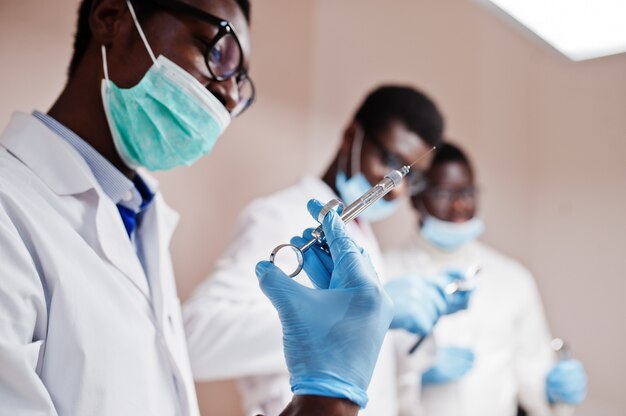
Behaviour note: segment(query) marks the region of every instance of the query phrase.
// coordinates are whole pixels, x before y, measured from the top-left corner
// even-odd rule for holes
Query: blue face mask
[[[132,168],[144,167],[150,170],[165,170],[184,165],[191,165],[211,150],[217,139],[230,122],[230,114],[218,99],[188,72],[163,56],[155,58],[150,47],[136,18],[132,5],[127,3],[140,35],[153,61],[153,65],[136,86],[126,89],[119,88],[108,77],[106,50],[102,46],[105,76],[101,90],[105,112],[116,148],[125,164]]]
[[[484,222],[479,218],[475,217],[462,223],[457,223],[440,220],[430,215],[426,215],[420,230],[421,235],[425,240],[442,249],[448,251],[452,251],[457,249],[469,242],[478,238],[484,230]]]
[[[354,175],[348,180],[343,171],[339,171],[336,176],[336,180],[335,184],[338,191],[339,195],[345,204],[350,204],[361,196],[373,186],[369,182],[361,172]],[[380,199],[360,214],[359,217],[371,222],[375,222],[386,218],[393,214],[398,207],[397,200],[389,201],[384,199]]]

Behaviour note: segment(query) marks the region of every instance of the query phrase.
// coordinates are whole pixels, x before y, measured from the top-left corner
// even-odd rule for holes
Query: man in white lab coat
[[[275,246],[289,241],[293,235],[315,224],[301,207],[312,197],[325,202],[338,197],[348,203],[352,202],[390,171],[412,163],[423,156],[439,142],[443,127],[443,120],[435,105],[426,96],[410,87],[388,85],[380,87],[369,94],[345,129],[338,153],[323,177],[307,176],[291,187],[251,203],[240,216],[233,240],[223,256],[219,259],[215,270],[195,292],[184,307],[185,326],[194,376],[197,383],[236,379],[247,414],[262,412],[275,414],[290,399],[289,378],[282,353],[281,333],[273,308],[259,293],[250,270],[259,257],[267,257]],[[383,280],[384,274],[380,252],[369,223],[391,214],[408,187],[420,183],[419,169],[427,165],[429,157],[425,157],[414,166],[414,172],[405,182],[371,207],[347,227],[354,238],[367,252]],[[410,359],[405,353],[411,346],[405,343],[398,347],[388,338],[382,349],[369,390],[370,402],[362,414],[379,415],[392,415],[397,413],[396,346],[403,351],[402,359]],[[431,294],[426,289],[422,292],[424,306],[443,299],[438,292]],[[433,325],[440,312],[424,313],[425,326]],[[306,277],[298,276],[299,281],[306,282]],[[234,361],[237,365],[219,364]],[[431,328],[419,328],[426,333]]]
[[[16,113],[0,137],[0,415],[196,415],[198,411],[168,247],[178,217],[165,203],[151,178],[140,167],[156,170],[191,164],[208,152],[229,121],[252,103],[255,92],[246,70],[249,56],[248,2],[244,0],[84,0],[80,7],[74,55],[67,85],[48,113]],[[285,415],[320,413],[351,416],[367,403],[366,389],[393,312],[368,259],[359,252],[335,214],[323,218],[334,264],[324,277],[333,285],[306,294],[271,266],[260,262],[257,271],[261,288],[278,310],[289,346],[284,352],[296,385]],[[341,324],[336,316],[312,317],[298,315],[285,291],[294,292],[301,308],[338,310],[347,323],[360,321],[364,334],[350,330],[327,337],[330,330]],[[293,332],[293,326],[313,330],[317,338],[302,340]],[[368,308],[341,309],[351,302],[368,304]],[[316,339],[325,339],[323,347],[315,344]],[[298,352],[314,347],[306,356]]]
[[[586,377],[581,364],[574,360],[556,361],[556,354],[550,347],[550,336],[537,288],[530,273],[515,261],[476,240],[483,230],[483,223],[476,213],[477,194],[472,166],[459,147],[446,143],[438,149],[426,177],[426,187],[411,199],[420,219],[419,231],[407,247],[385,253],[389,276],[423,275],[450,268],[465,270],[479,267],[469,308],[454,315],[443,317],[436,326],[433,333],[437,349],[437,358],[433,366],[418,377],[422,379],[422,410],[416,409],[411,413],[432,416],[515,416],[519,405],[530,415],[571,415],[575,405],[583,400],[586,388]]]

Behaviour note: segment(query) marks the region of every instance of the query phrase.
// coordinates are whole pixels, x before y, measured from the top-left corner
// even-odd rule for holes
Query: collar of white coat
[[[33,116],[22,112],[14,112],[8,125],[0,137],[0,144],[29,168],[59,196],[74,195],[93,189],[101,190],[88,165],[78,151]],[[180,216],[171,208],[157,195],[160,200],[160,215],[167,233],[162,237],[170,239]],[[159,186],[158,181],[142,169],[140,173],[147,186],[156,193]]]
[[[71,145],[58,136],[33,116],[20,112],[15,112],[12,117],[7,127],[0,138],[0,144],[27,166],[49,186],[58,195],[71,195],[81,193],[94,188],[95,180],[86,162]]]
[[[68,143],[43,124],[33,116],[22,112],[14,112],[8,125],[0,137],[0,145],[4,146],[15,156],[38,175],[54,192],[60,195],[71,195],[84,192],[96,187],[97,181],[82,156]],[[160,183],[144,169],[139,168],[139,172],[146,185],[156,194]],[[84,174],[77,176],[79,172]]]

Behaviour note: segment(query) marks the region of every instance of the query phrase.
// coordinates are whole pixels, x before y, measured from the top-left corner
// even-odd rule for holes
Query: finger
[[[275,307],[280,311],[293,299],[297,299],[301,291],[306,288],[290,278],[281,270],[269,261],[261,261],[256,266],[255,271],[258,278],[260,287],[263,292],[270,300]]]
[[[579,376],[586,379],[586,374],[583,366],[581,362],[577,360],[571,359],[567,359],[558,362],[551,372],[553,376],[561,378]]]
[[[314,245],[303,253],[303,268],[311,282],[318,288],[323,289],[327,289],[329,285],[330,280],[333,267],[332,264],[332,260],[328,254],[321,251],[317,245]],[[291,239],[291,243],[300,246],[308,241],[301,237],[295,237]]]
[[[465,278],[465,274],[463,270],[458,268],[450,267],[452,268],[448,268],[443,272],[444,278],[448,281],[446,282],[451,282],[457,280],[464,280]]]
[[[324,219],[322,224],[324,231],[327,243],[329,247],[331,255],[336,265],[345,256],[350,256],[354,255],[361,256],[361,250],[351,238],[346,229],[345,224],[335,212],[329,212]]]
[[[328,252],[321,247],[317,245],[312,247],[311,253],[314,253],[315,255],[325,267],[329,274],[334,270],[334,264],[332,258]]]
[[[330,211],[323,219],[322,226],[334,266],[341,269],[341,273],[332,273],[329,288],[335,288],[357,286],[367,283],[373,283],[378,285],[378,277],[371,264],[368,260],[361,255],[361,249],[350,237],[345,227],[344,223],[335,211]],[[309,210],[312,215],[319,213],[320,205],[319,201],[311,200],[308,205]]]
[[[327,251],[322,249],[317,243],[311,247],[314,251],[320,260],[325,266],[329,273],[333,273],[332,272],[334,268],[334,264],[332,259],[330,255]],[[304,230],[303,237],[307,242],[313,239],[313,233],[314,229],[312,228]]]
[[[324,206],[324,204],[320,202],[321,201],[314,199],[312,199],[308,201],[307,205],[307,209],[312,217],[317,221],[319,215],[321,211]]]
[[[329,253],[322,249],[318,244],[313,244],[311,248],[304,253],[305,261],[305,266],[307,261],[306,259],[309,258],[309,261],[315,261],[323,266],[328,274],[325,280],[329,280],[334,268],[334,265],[331,257]],[[303,238],[307,243],[313,239],[314,239],[313,233],[314,229],[312,228],[307,228],[303,233]],[[328,288],[328,282],[318,282],[316,285],[320,288]],[[309,252],[315,255],[316,260],[311,259],[315,257],[307,253]],[[306,266],[305,269],[306,272]]]

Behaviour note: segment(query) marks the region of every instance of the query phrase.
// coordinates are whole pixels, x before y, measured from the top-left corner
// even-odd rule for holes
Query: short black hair
[[[467,156],[461,148],[451,143],[447,140],[438,146],[436,150],[430,165],[425,173],[424,179],[418,189],[414,189],[411,195],[411,201],[414,207],[418,207],[420,198],[421,198],[423,193],[432,183],[432,176],[436,167],[449,163],[462,163],[467,167],[470,174],[474,176],[473,168]]]
[[[77,27],[74,40],[74,49],[69,68],[68,73],[71,78],[74,75],[78,66],[84,55],[91,40],[91,33],[89,23],[89,16],[92,8],[93,0],[82,0],[78,10],[78,16]],[[140,21],[145,20],[154,10],[149,7],[149,0],[133,0],[133,5],[136,9],[137,17]],[[234,0],[240,7],[248,23],[250,22],[250,4],[249,0]]]
[[[467,156],[463,150],[457,146],[447,141],[435,149],[435,154],[430,165],[430,169],[442,164],[456,162],[465,164],[469,169],[471,173],[472,169],[472,166]]]
[[[415,133],[429,145],[435,146],[441,143],[444,126],[444,119],[434,102],[425,94],[410,86],[392,85],[383,85],[370,92],[355,114],[354,120],[360,124],[366,134],[384,131],[392,121],[401,121],[407,129]]]

